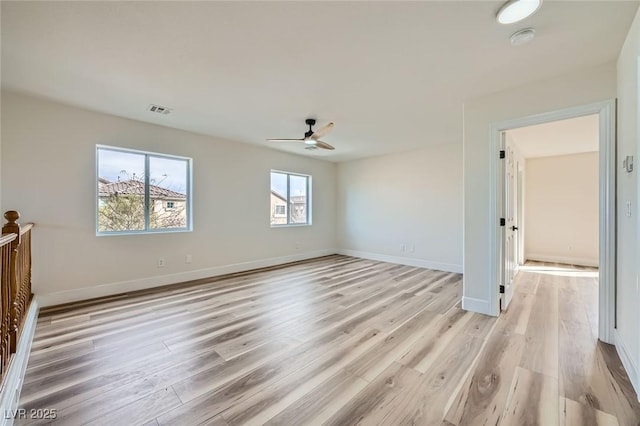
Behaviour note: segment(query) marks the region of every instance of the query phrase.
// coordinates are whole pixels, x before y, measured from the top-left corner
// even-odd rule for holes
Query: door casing
[[[503,189],[500,180],[500,164],[499,153],[501,142],[501,132],[517,128],[584,116],[598,114],[599,118],[599,291],[599,340],[613,344],[615,321],[616,238],[615,234],[616,226],[616,132],[615,126],[616,114],[616,100],[609,100],[515,119],[492,124],[490,130],[491,141],[490,168],[491,189],[490,194],[491,209],[490,214],[491,221],[490,225],[491,281],[494,289],[491,293],[489,308],[494,315],[499,315],[499,306],[500,296],[499,289],[502,265],[500,252],[502,233],[499,221],[500,217],[500,193]]]

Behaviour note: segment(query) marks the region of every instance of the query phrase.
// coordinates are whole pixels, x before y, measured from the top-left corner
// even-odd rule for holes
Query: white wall
[[[629,354],[627,361],[621,356],[628,371],[631,367],[636,370],[636,389],[640,389],[637,376],[637,367],[640,363],[639,335],[640,331],[640,296],[638,288],[638,276],[640,265],[640,215],[638,173],[640,142],[638,127],[638,89],[640,45],[640,10],[636,16],[619,57],[617,65],[618,121],[618,151],[617,193],[619,204],[617,215],[618,238],[617,243],[617,329],[620,339],[619,352],[621,348]],[[635,169],[631,174],[622,170],[622,159],[628,155],[633,155],[635,160]],[[626,201],[632,204],[632,217],[627,216]]]
[[[491,170],[491,156],[498,156],[497,152],[493,152],[490,137],[491,124],[542,113],[616,98],[616,72],[614,62],[589,69],[583,70],[472,100],[465,103],[463,156],[464,160],[464,273],[463,306],[468,309],[492,315],[497,315],[497,283],[492,281],[492,272],[491,233],[498,217],[491,217],[491,191],[495,190],[490,182]],[[492,301],[496,309],[491,309]]]
[[[2,93],[2,183],[3,207],[21,210],[24,222],[35,221],[34,240],[33,286],[39,295],[61,292],[44,298],[45,303],[54,303],[208,276],[218,273],[334,252],[335,242],[335,165],[331,163],[130,120],[80,109],[13,93]],[[184,156],[193,157],[193,204],[194,232],[188,233],[96,237],[95,232],[95,144],[104,144]],[[270,228],[270,168],[313,175],[313,226]],[[157,257],[163,257],[167,263],[164,268],[157,268]],[[185,254],[193,254],[193,264],[184,264]]]
[[[549,157],[531,158],[526,160],[525,243],[525,258],[529,260],[548,261],[593,266],[597,266],[599,258],[599,165],[597,152],[584,153]]]
[[[446,144],[408,152],[342,163],[338,165],[338,191],[337,195],[338,221],[338,243],[345,253],[450,271],[462,272],[462,179],[461,144]]]

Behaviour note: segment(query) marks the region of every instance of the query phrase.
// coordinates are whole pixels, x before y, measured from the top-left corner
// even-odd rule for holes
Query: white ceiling
[[[563,120],[510,130],[508,132],[512,137],[517,147],[525,158],[529,158],[564,155],[597,151],[599,150],[599,115],[594,115]]]
[[[638,5],[636,1],[576,2],[546,1],[538,13],[523,23],[507,26],[497,24],[494,17],[502,1],[373,2],[106,2],[2,2],[2,86],[6,89],[20,91],[111,114],[230,139],[266,146],[265,138],[300,138],[306,129],[303,120],[311,115],[321,124],[335,120],[335,130],[323,139],[337,147],[334,152],[303,150],[303,145],[277,144],[273,148],[340,161],[462,140],[462,110],[463,100],[616,59]],[[536,27],[537,37],[532,43],[515,48],[509,44],[509,34],[528,25]],[[175,109],[170,116],[155,116],[145,110],[151,102]]]

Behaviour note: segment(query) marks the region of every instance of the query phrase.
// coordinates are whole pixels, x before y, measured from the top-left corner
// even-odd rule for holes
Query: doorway
[[[513,292],[513,280],[522,264],[531,253],[527,253],[526,239],[521,236],[527,232],[525,224],[527,223],[523,206],[526,198],[525,183],[526,177],[524,157],[514,145],[513,135],[517,133],[519,129],[572,119],[593,120],[597,121],[597,137],[593,143],[597,145],[598,155],[597,166],[598,170],[597,253],[598,277],[599,284],[598,295],[598,336],[603,342],[612,343],[615,314],[615,123],[615,103],[611,101],[563,110],[510,121],[492,126],[492,138],[496,152],[495,158],[492,162],[492,173],[495,189],[492,195],[494,199],[496,222],[493,235],[494,271],[497,283],[495,297],[496,309],[507,309]],[[586,263],[581,259],[564,256],[565,261],[569,263]],[[575,248],[571,244],[564,244],[569,252]],[[555,261],[563,260],[562,255],[557,255]]]

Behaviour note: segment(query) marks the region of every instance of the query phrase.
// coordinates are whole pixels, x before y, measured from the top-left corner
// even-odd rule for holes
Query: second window
[[[311,223],[311,216],[310,212],[311,176],[277,171],[271,171],[271,192],[270,197],[271,201],[270,218],[270,222],[272,226],[285,225],[302,225]]]

